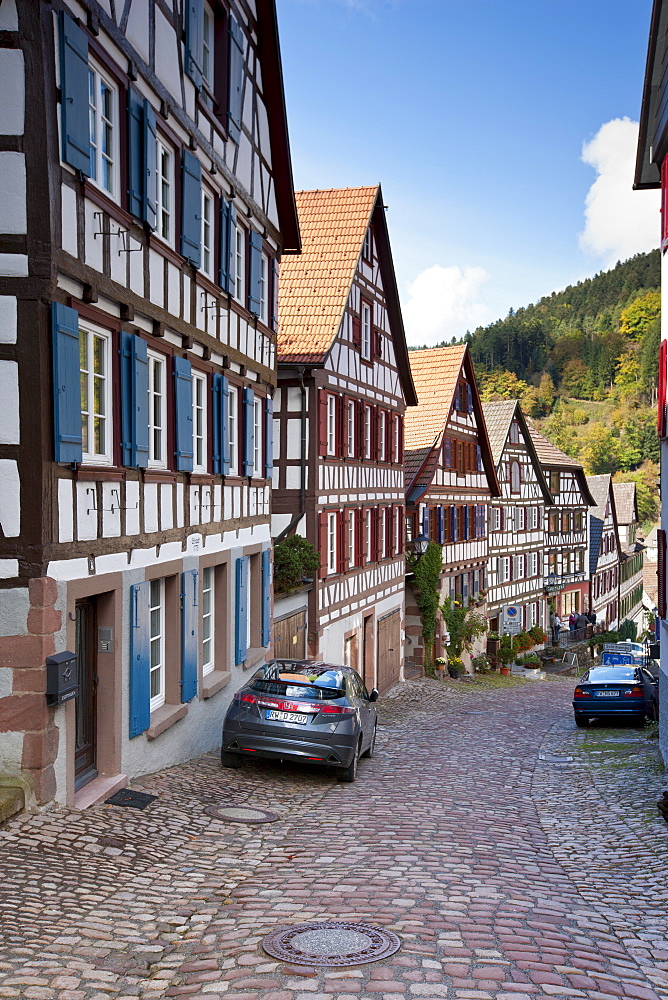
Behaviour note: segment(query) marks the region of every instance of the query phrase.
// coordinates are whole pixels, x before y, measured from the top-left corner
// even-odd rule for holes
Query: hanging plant
[[[413,567],[414,585],[416,592],[416,601],[421,613],[422,625],[422,631],[424,642],[424,658],[425,666],[431,663],[436,631],[437,617],[439,605],[441,572],[443,567],[441,546],[431,541],[423,556],[416,561]]]

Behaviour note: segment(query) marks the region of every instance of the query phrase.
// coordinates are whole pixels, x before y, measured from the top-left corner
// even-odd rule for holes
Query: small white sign
[[[521,607],[516,605],[508,605],[503,608],[503,625],[502,629],[504,633],[514,635],[522,631],[522,618]]]
[[[202,542],[202,534],[196,533],[188,536],[188,547],[190,551],[194,552],[198,552],[201,550]]]

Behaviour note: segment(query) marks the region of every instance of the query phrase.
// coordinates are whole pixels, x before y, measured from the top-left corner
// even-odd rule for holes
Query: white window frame
[[[362,301],[361,304],[361,357],[367,361],[371,360],[371,348],[372,322],[371,307],[369,303]]]
[[[538,576],[538,552],[532,552],[529,554],[530,566],[530,571],[528,575],[532,578]]]
[[[511,578],[511,556],[501,556],[499,559],[499,582],[502,583],[509,582]]]
[[[362,255],[364,260],[371,263],[372,259],[372,248],[373,246],[371,232],[370,228],[368,228],[364,237]]]
[[[203,80],[211,94],[214,94],[215,65],[215,19],[213,11],[209,3],[205,2],[203,6],[203,45],[202,74]],[[207,104],[210,104],[210,98],[205,92],[203,96]]]
[[[386,447],[387,435],[386,428],[387,412],[382,408],[378,410],[379,432],[379,461],[385,461],[386,453]]]
[[[522,531],[526,530],[526,512],[525,508],[520,506],[516,508],[515,531]]]
[[[371,459],[372,440],[371,427],[371,408],[369,405],[365,405],[364,412],[364,458],[368,460]]]
[[[214,195],[203,186],[202,191],[201,222],[201,272],[213,281],[214,259],[214,234],[215,230],[214,219]]]
[[[372,508],[366,508],[364,516],[365,540],[365,561],[367,565],[372,562],[373,549],[372,543],[373,525],[372,512]]]
[[[260,266],[260,303],[259,320],[266,326],[268,326],[268,310],[269,288],[269,257],[262,252]]]
[[[253,415],[254,425],[253,478],[264,478],[263,463],[263,398],[256,395],[254,399]]]
[[[149,447],[148,468],[165,468],[167,464],[167,356],[148,349],[148,413]],[[155,373],[157,365],[161,365],[162,377],[161,392],[155,392]],[[156,448],[156,431],[161,433],[159,453]],[[156,413],[159,418],[159,424],[156,420]]]
[[[81,325],[79,329],[80,346],[80,380],[86,382],[87,406],[85,410],[83,395],[81,400],[82,442],[88,442],[88,449],[84,446],[82,450],[82,458],[85,464],[106,465],[113,464],[113,420],[112,403],[113,397],[111,371],[111,334],[95,326]],[[94,345],[96,340],[103,342],[103,374],[96,373],[91,367],[91,363],[94,358]],[[105,448],[98,452],[90,449],[95,439],[95,426],[97,421],[101,421],[104,437]],[[91,405],[95,398],[95,379],[103,381],[102,400],[102,412],[91,411]],[[81,367],[83,361],[81,348],[84,342],[86,346],[86,369]]]
[[[206,676],[214,671],[215,667],[215,566],[203,567],[202,575],[202,675]]]
[[[165,652],[166,648],[165,637],[165,579],[150,580],[149,592],[149,694],[152,689],[154,680],[156,681],[156,693],[150,696],[150,713],[164,705],[165,701]]]
[[[230,460],[229,465],[229,476],[235,476],[239,475],[238,462],[238,391],[237,387],[230,385],[228,399],[228,436],[229,456]]]
[[[380,547],[381,555],[381,559],[385,559],[388,557],[387,536],[387,511],[386,507],[382,507],[381,516],[381,543]]]
[[[156,140],[156,224],[155,235],[170,246],[174,247],[175,235],[175,214],[174,207],[175,185],[175,156],[174,149],[159,136]]]
[[[245,272],[245,245],[246,234],[243,227],[236,225],[234,235],[234,293],[233,298],[241,304],[244,304]]]
[[[519,580],[520,579],[524,579],[526,575],[526,562],[524,554],[520,554],[515,556],[515,571],[514,578]]]
[[[193,473],[207,473],[207,445],[208,441],[207,424],[207,377],[204,373],[192,370],[192,419],[193,441]]]
[[[399,464],[400,444],[399,438],[400,432],[400,420],[398,414],[394,414],[392,418],[394,423],[394,440],[393,438],[394,449],[393,460],[394,464]]]
[[[492,524],[492,531],[500,531],[502,522],[502,507],[493,507],[492,510],[493,519]]]
[[[327,456],[334,456],[336,452],[336,397],[332,394],[327,394]]]
[[[356,537],[355,533],[356,525],[356,511],[352,509],[347,512],[348,522],[348,546],[347,559],[349,568],[354,568],[356,561],[355,557],[356,547]]]
[[[354,457],[355,453],[355,400],[348,400],[347,407],[347,453],[348,457]]]
[[[327,512],[327,574],[335,574],[337,571],[337,512]]]
[[[88,67],[89,129],[91,183],[107,194],[115,201],[119,201],[120,174],[119,169],[119,102],[118,89],[105,72],[101,70],[98,64],[91,60]],[[102,115],[103,87],[110,95],[110,116]],[[106,152],[102,138],[102,132],[105,125],[109,127],[110,142]],[[110,185],[103,182],[102,177],[104,164],[109,164],[109,175]]]

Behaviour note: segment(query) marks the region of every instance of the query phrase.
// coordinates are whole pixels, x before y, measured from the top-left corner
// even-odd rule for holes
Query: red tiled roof
[[[454,393],[464,358],[465,345],[409,351],[409,360],[414,383],[418,398],[418,405],[405,411],[405,452],[427,447],[431,447],[442,434],[451,409]]]

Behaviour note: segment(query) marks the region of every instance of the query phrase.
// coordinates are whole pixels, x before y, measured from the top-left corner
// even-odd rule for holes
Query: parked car
[[[369,693],[357,672],[345,666],[302,660],[273,660],[258,670],[236,694],[224,720],[221,756],[222,766],[233,768],[240,766],[243,756],[318,762],[338,770],[340,781],[355,781],[359,757],[373,755],[376,737],[377,715],[374,703],[379,695],[375,688]]]
[[[596,717],[626,717],[642,722],[648,717],[652,719],[658,719],[658,683],[646,668],[633,664],[626,665],[612,665],[591,667],[582,677],[574,690],[573,703],[575,722],[578,727],[585,727],[590,719]]]

